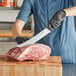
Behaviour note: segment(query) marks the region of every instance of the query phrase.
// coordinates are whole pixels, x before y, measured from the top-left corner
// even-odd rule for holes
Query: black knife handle
[[[20,44],[28,40],[28,38],[23,37],[19,36],[15,38],[15,41],[18,43],[16,44]]]

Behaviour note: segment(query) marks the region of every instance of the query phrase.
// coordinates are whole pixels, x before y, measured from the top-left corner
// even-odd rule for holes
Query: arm
[[[63,10],[66,12],[66,16],[76,16],[76,6],[73,7],[65,9]]]
[[[20,44],[27,40],[28,40],[28,38],[22,37],[22,30],[25,24],[25,22],[21,20],[17,19],[16,20],[13,26],[12,27],[12,32],[14,36],[14,38],[18,45],[19,44]]]
[[[28,39],[24,37],[22,37],[22,30],[25,24],[26,23],[27,23],[29,17],[32,13],[32,11],[31,0],[24,0],[24,1],[21,8],[19,13],[15,21],[15,22],[12,27],[12,30],[15,40],[18,44],[22,43]]]
[[[53,17],[49,20],[48,28],[51,30],[53,30],[60,26],[61,24],[64,20],[66,16],[76,16],[76,6],[69,8],[57,11]]]
[[[17,36],[22,36],[22,32],[21,34],[23,28],[25,24],[25,22],[21,20],[17,19],[16,20],[13,26],[12,27],[12,32],[14,36],[15,39]]]

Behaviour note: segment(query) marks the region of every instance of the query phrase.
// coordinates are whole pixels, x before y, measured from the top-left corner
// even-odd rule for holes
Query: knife
[[[39,33],[30,39],[21,44],[20,44],[15,47],[23,47],[27,45],[36,43],[38,41],[44,37],[52,31],[48,28],[46,28]]]

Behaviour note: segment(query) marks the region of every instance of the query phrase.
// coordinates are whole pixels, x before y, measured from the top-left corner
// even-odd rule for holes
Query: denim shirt
[[[63,64],[64,63],[76,63],[76,32],[74,22],[74,17],[72,16],[68,17],[67,16],[65,20],[61,25],[61,26],[54,30],[46,36],[37,42],[38,43],[46,44],[47,45],[51,47],[52,54],[50,55],[57,56],[61,56]],[[39,33],[41,31],[48,26],[48,22],[52,17],[58,10],[71,7],[76,5],[76,0],[24,0],[23,4],[19,13],[17,17],[17,19],[19,19],[25,22],[25,23],[27,22],[30,15],[33,14],[35,23],[35,35]]]

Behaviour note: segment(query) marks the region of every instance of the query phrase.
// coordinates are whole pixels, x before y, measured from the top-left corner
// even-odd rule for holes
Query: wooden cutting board
[[[0,30],[0,37],[13,37],[12,31],[10,30]],[[34,32],[31,30],[23,30],[22,32],[24,37],[25,37],[29,38],[33,36]]]
[[[32,62],[34,61],[28,61],[20,62],[14,61],[10,60],[12,61],[7,60],[6,56],[2,55],[0,55],[0,75],[3,76],[62,76],[62,67],[61,58],[58,56],[50,56],[48,60],[44,61]]]

